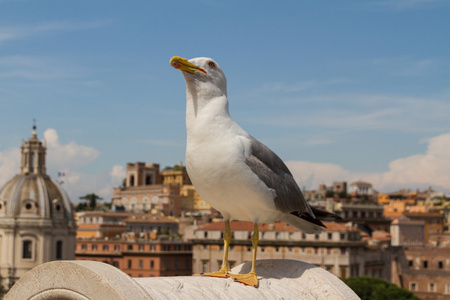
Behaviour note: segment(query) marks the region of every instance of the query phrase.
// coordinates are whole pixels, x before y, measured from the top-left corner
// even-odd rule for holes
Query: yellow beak
[[[191,63],[189,63],[187,59],[177,56],[175,56],[171,58],[170,63],[171,66],[177,69],[191,73],[194,73],[195,71],[199,71],[206,74],[206,71],[203,69]]]

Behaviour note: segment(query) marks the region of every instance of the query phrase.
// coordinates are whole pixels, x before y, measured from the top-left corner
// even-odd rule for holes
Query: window
[[[208,261],[204,260],[206,261],[202,261],[202,272],[204,273],[208,271],[207,269]]]
[[[328,240],[332,240],[332,233],[328,233]]]
[[[109,246],[107,245],[103,245],[103,251],[108,251],[109,250]]]
[[[33,244],[31,240],[25,240],[23,241],[23,245],[22,258],[25,259],[32,259],[32,248]]]
[[[340,234],[340,239],[343,240],[345,240],[345,234],[343,233]]]
[[[428,268],[428,261],[426,260],[424,261],[423,262],[423,268],[426,268],[424,269]]]
[[[152,259],[150,262],[150,269],[154,269],[154,262]]]
[[[445,287],[445,294],[450,294],[450,284],[446,284]]]
[[[56,259],[59,260],[63,259],[63,242],[61,241],[57,241],[56,246]]]
[[[416,282],[410,282],[410,290],[413,291],[417,291],[417,286]]]
[[[143,267],[143,261],[141,260],[139,260],[138,267],[140,269],[144,268]]]
[[[87,245],[86,244],[82,244],[81,247],[81,249],[85,251],[87,249]]]
[[[320,238],[319,234],[315,234],[315,239],[318,240],[319,240],[319,236]]]
[[[408,267],[413,267],[413,260],[408,260]]]
[[[164,264],[165,270],[169,270],[169,261],[167,260],[163,262],[165,263]]]
[[[128,262],[128,268],[131,269],[132,267],[132,260],[129,259]]]
[[[431,282],[432,283],[429,283],[428,287],[428,291],[431,292],[436,292],[436,287],[435,283]]]
[[[97,250],[97,245],[95,244],[92,245],[92,250],[95,251]]]
[[[139,251],[144,251],[144,245],[140,244],[142,245],[139,245]]]
[[[133,250],[133,245],[128,245],[127,249],[129,250]]]
[[[438,269],[443,269],[444,265],[444,262],[442,261],[438,261]]]
[[[113,261],[113,266],[117,268],[119,268],[119,262],[117,261]]]
[[[119,252],[120,250],[120,246],[119,245],[115,245],[114,248],[115,252]]]
[[[146,185],[151,185],[152,183],[152,177],[149,175],[147,175],[146,178]]]

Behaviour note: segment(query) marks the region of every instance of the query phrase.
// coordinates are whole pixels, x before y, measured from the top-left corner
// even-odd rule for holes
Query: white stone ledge
[[[36,267],[23,276],[6,295],[5,300],[21,299],[44,300],[50,299],[99,300],[105,299],[109,300],[172,299],[283,299],[307,299],[348,300],[359,299],[357,295],[340,280],[335,276],[321,268],[300,261],[290,260],[259,260],[256,267],[259,279],[259,287],[255,288],[236,283],[229,279],[214,278],[194,276],[133,278],[116,268],[104,263],[91,261],[58,261],[46,263]],[[250,269],[250,263],[246,263],[233,268],[232,273],[247,273]]]

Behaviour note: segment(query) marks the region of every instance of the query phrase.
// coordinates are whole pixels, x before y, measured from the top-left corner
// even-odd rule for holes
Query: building
[[[132,236],[128,238],[110,239],[106,238],[102,239],[77,239],[77,243],[75,255],[77,260],[89,260],[98,261],[110,264],[118,268],[132,277],[149,277],[172,276],[190,276],[192,273],[192,252],[190,243],[184,241],[180,239],[156,239],[136,238]]]
[[[125,186],[113,189],[113,205],[116,210],[122,208],[126,211],[131,212],[142,212],[163,213],[172,216],[181,216],[181,204],[179,198],[179,194],[180,186],[167,184],[162,184],[163,180],[159,170],[159,164],[147,164],[140,162],[135,163],[128,163],[126,173]]]
[[[20,173],[7,182],[0,190],[0,285],[8,289],[23,275],[37,265],[53,260],[74,259],[76,226],[69,198],[59,184],[51,179],[46,173],[46,148],[45,143],[37,138],[35,125],[30,139],[22,143],[21,150],[21,162]]]
[[[150,212],[155,214],[162,213],[167,216],[180,217],[186,213],[192,215],[193,213],[202,215],[211,213],[211,207],[203,201],[196,191],[191,182],[185,168],[181,163],[173,168],[168,168],[160,172],[159,169],[159,164],[146,164],[141,162],[127,164],[126,178],[123,186],[113,190],[113,206],[116,211],[122,210],[130,212]]]
[[[315,201],[320,200],[331,197],[338,198],[346,198],[347,196],[347,182],[343,181],[341,182],[333,182],[333,185],[331,187],[327,186],[324,184],[320,184],[318,190],[304,190],[303,193],[306,200],[311,201]]]
[[[133,277],[192,275],[192,252],[190,243],[184,241],[179,238],[178,222],[176,218],[146,213],[88,211],[77,213],[78,225],[76,245],[76,260],[93,260],[108,263],[120,269]]]
[[[181,188],[180,195],[181,193],[182,209],[185,216],[200,216],[211,215],[213,210],[214,210],[207,202],[202,199],[196,190],[193,185],[185,185]]]
[[[192,185],[192,183],[187,173],[186,169],[181,162],[180,163],[172,168],[168,168],[164,169],[161,173],[163,179],[163,184],[172,185],[184,186],[185,185]]]
[[[350,184],[349,192],[352,196],[368,198],[369,199],[376,196],[377,198],[376,191],[372,188],[372,184],[367,182],[361,181],[357,181]]]
[[[162,234],[173,235],[178,235],[178,220],[172,217],[168,217],[161,214],[122,212],[84,211],[77,213],[78,224],[77,238],[112,239],[119,238],[124,234],[133,233],[136,237],[155,236]]]
[[[422,220],[412,220],[405,216],[401,216],[391,222],[390,230],[391,236],[391,246],[425,246],[425,222]]]
[[[369,246],[363,241],[359,230],[354,226],[340,223],[324,222],[328,229],[320,234],[310,235],[304,234],[293,227],[282,222],[272,224],[259,224],[260,237],[258,245],[257,259],[288,259],[301,260],[321,267],[340,277],[359,276],[363,275],[374,276],[390,280],[390,260],[389,253],[376,246]],[[215,222],[199,226],[194,232],[195,236],[191,240],[193,247],[193,269],[194,273],[217,271],[221,265],[223,257],[223,238],[224,222]],[[230,225],[233,237],[230,244],[229,261],[231,267],[251,260],[252,255],[250,237],[253,231],[253,226],[252,222],[232,221]]]
[[[405,216],[412,220],[424,221],[425,225],[425,244],[428,244],[430,235],[435,233],[439,234],[444,232],[444,214],[437,212],[432,212],[414,213],[404,213]]]
[[[446,247],[429,247],[409,246],[407,247],[394,247],[392,250],[392,282],[402,287],[411,291],[423,300],[450,300],[450,248]]]
[[[377,230],[381,230],[389,232],[391,220],[387,218],[383,215],[383,206],[378,205],[374,204],[351,204],[343,203],[337,207],[335,213],[341,217],[345,220],[361,225],[368,226],[368,231]]]

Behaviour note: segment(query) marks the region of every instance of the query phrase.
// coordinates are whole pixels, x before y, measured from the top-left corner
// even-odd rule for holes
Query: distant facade
[[[339,206],[335,213],[341,217],[345,220],[353,222],[359,224],[364,224],[370,227],[371,230],[383,230],[389,232],[391,220],[387,218],[383,215],[383,206],[378,205],[374,204],[350,204],[344,203]]]
[[[121,238],[123,234],[133,233],[136,237],[155,238],[159,235],[164,233],[168,235],[178,235],[178,223],[177,219],[160,214],[121,212],[87,211],[83,212],[77,212],[78,225],[77,234],[77,238],[110,239]]]
[[[352,195],[357,196],[373,197],[376,193],[372,187],[372,184],[367,182],[361,181],[357,181],[350,184],[349,193]]]
[[[340,182],[335,181],[337,182],[333,182],[332,186],[328,186],[324,184],[320,184],[318,190],[306,190],[302,191],[306,200],[311,201],[323,200],[324,199],[328,197],[337,197],[346,196],[347,192],[347,182],[343,181],[338,181]]]
[[[155,214],[162,213],[167,216],[180,217],[186,213],[192,214],[193,212],[203,214],[209,214],[211,207],[204,202],[193,187],[185,168],[181,163],[174,167],[160,171],[160,164],[146,164],[141,161],[136,163],[128,163],[125,182],[125,186],[113,189],[113,206],[117,211],[121,210],[129,212],[150,212]]]
[[[172,276],[190,276],[192,273],[192,252],[190,243],[185,242],[179,239],[157,239],[132,238],[128,239],[77,239],[76,256],[76,260],[89,260],[98,261],[110,264],[118,268],[132,277],[149,277]]]
[[[403,288],[410,290],[423,300],[450,300],[450,248],[446,247],[426,247],[410,246],[408,247],[397,247],[393,249],[392,260],[392,282]]]
[[[435,233],[439,234],[444,232],[444,214],[437,212],[425,212],[423,213],[404,213],[405,216],[412,220],[422,221],[426,224],[424,229],[425,231],[425,244],[428,244],[430,236]]]
[[[21,150],[21,162],[20,173],[7,182],[0,190],[0,285],[8,289],[23,275],[37,265],[54,260],[70,260],[74,258],[76,226],[69,198],[59,184],[51,179],[46,173],[46,151],[45,142],[38,140],[35,125],[30,139],[22,143]]]
[[[311,235],[304,234],[293,227],[281,222],[273,224],[259,225],[260,237],[258,248],[257,259],[291,259],[304,261],[321,267],[339,277],[345,277],[367,275],[390,280],[390,260],[389,253],[376,246],[367,246],[366,242],[362,240],[359,230],[354,227],[339,223],[324,222],[329,229],[319,234]],[[200,226],[195,232],[195,236],[191,239],[193,246],[193,269],[194,273],[217,271],[221,266],[223,254],[223,247],[222,232],[224,228],[224,222],[216,222]],[[251,222],[234,221],[230,223],[233,236],[230,247],[229,258],[231,267],[251,260],[252,253],[250,237],[254,228]]]
[[[405,216],[401,216],[391,222],[390,231],[392,239],[391,240],[391,245],[394,246],[425,246],[425,222],[422,220],[411,220]]]
[[[179,239],[179,224],[177,219],[160,214],[121,212],[86,211],[77,213],[78,225],[76,245],[76,260],[92,260],[104,262],[113,265],[133,277],[174,276],[192,274],[192,255],[191,244]]]

